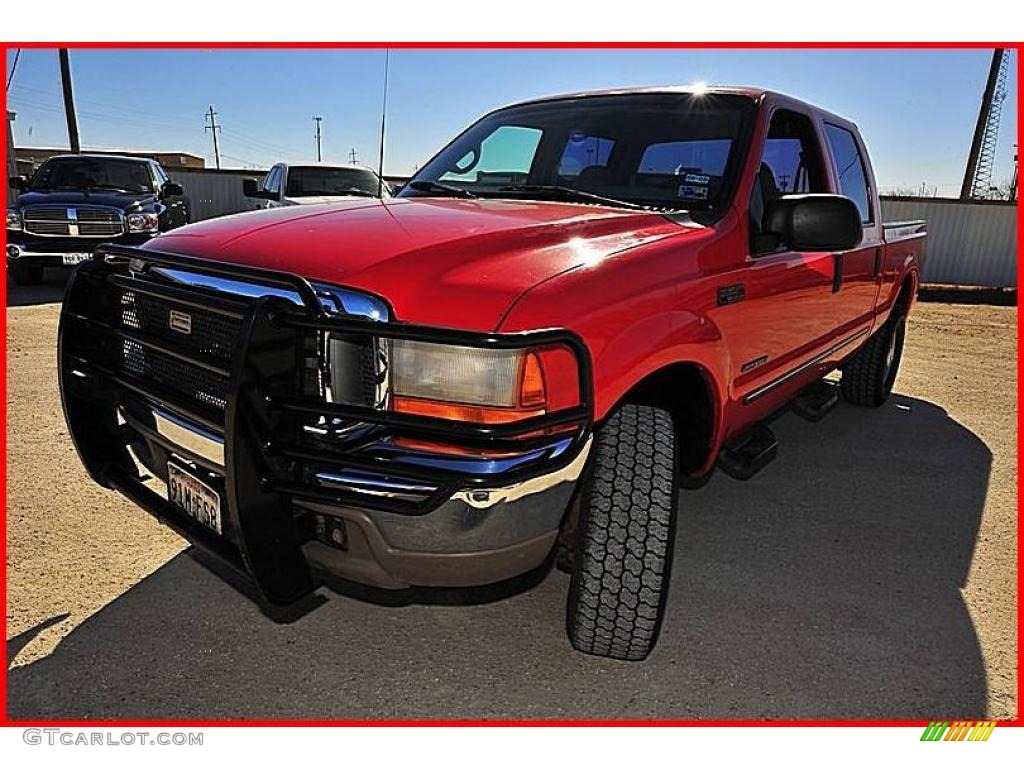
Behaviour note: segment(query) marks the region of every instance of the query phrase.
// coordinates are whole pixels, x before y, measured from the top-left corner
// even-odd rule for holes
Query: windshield
[[[43,163],[33,176],[29,185],[31,190],[79,190],[100,189],[132,193],[154,192],[153,182],[146,163],[127,160],[85,157],[51,158]]]
[[[307,196],[339,196],[357,194],[378,196],[378,176],[370,170],[356,167],[350,168],[335,168],[308,166],[290,166],[288,171],[285,195],[298,197]],[[390,190],[385,183],[383,189],[385,198]]]
[[[712,210],[727,206],[741,159],[742,135],[754,110],[754,101],[744,95],[657,93],[571,98],[513,107],[492,113],[468,129],[428,163],[400,193],[400,197],[437,195],[442,184],[477,196],[551,199],[551,192],[581,191],[614,201],[658,209]]]

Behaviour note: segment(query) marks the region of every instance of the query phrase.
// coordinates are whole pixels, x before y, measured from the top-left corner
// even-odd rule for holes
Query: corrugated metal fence
[[[993,202],[965,202],[933,198],[882,198],[883,219],[893,221],[924,219],[927,225],[927,256],[922,282],[1001,288],[1017,286],[1017,205]]]
[[[243,194],[243,180],[247,178],[261,178],[264,172],[205,169],[201,170],[175,170],[168,173],[172,180],[182,185],[191,202],[193,222],[201,220],[255,209],[257,201],[247,198]]]
[[[963,202],[936,198],[882,198],[883,220],[895,221],[925,219],[928,229],[927,260],[923,278],[924,282],[993,287],[1017,287],[1017,206],[1012,204],[987,202]],[[244,197],[241,184],[245,178],[261,178],[263,171],[206,170],[198,171],[173,171],[172,178],[183,185],[192,202],[194,221],[254,209],[257,202]]]

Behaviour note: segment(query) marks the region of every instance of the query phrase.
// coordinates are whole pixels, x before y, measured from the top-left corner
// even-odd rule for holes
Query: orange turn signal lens
[[[543,372],[539,357],[535,352],[528,352],[523,361],[519,385],[518,401],[521,408],[543,408],[546,404],[546,390]]]
[[[499,424],[517,421],[544,414],[544,408],[510,408],[462,404],[400,396],[393,396],[392,401],[392,410],[399,412],[480,424]]]

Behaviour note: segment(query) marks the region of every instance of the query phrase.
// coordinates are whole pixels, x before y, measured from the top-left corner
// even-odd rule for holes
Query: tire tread
[[[584,482],[579,535],[567,615],[569,638],[576,649],[591,654],[625,660],[643,660],[654,647],[662,618],[670,573],[677,494],[675,434],[671,417],[667,412],[650,406],[626,405],[613,415],[596,436],[591,469]]]

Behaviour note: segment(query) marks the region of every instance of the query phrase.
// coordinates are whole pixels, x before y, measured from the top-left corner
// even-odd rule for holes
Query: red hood
[[[147,247],[163,251],[296,273],[310,279],[369,291],[387,300],[400,320],[486,331],[494,330],[509,307],[525,290],[571,268],[592,265],[620,250],[682,232],[682,227],[659,214],[561,203],[423,198],[419,199],[355,200],[317,208],[281,208],[213,219],[164,234],[150,241]]]

